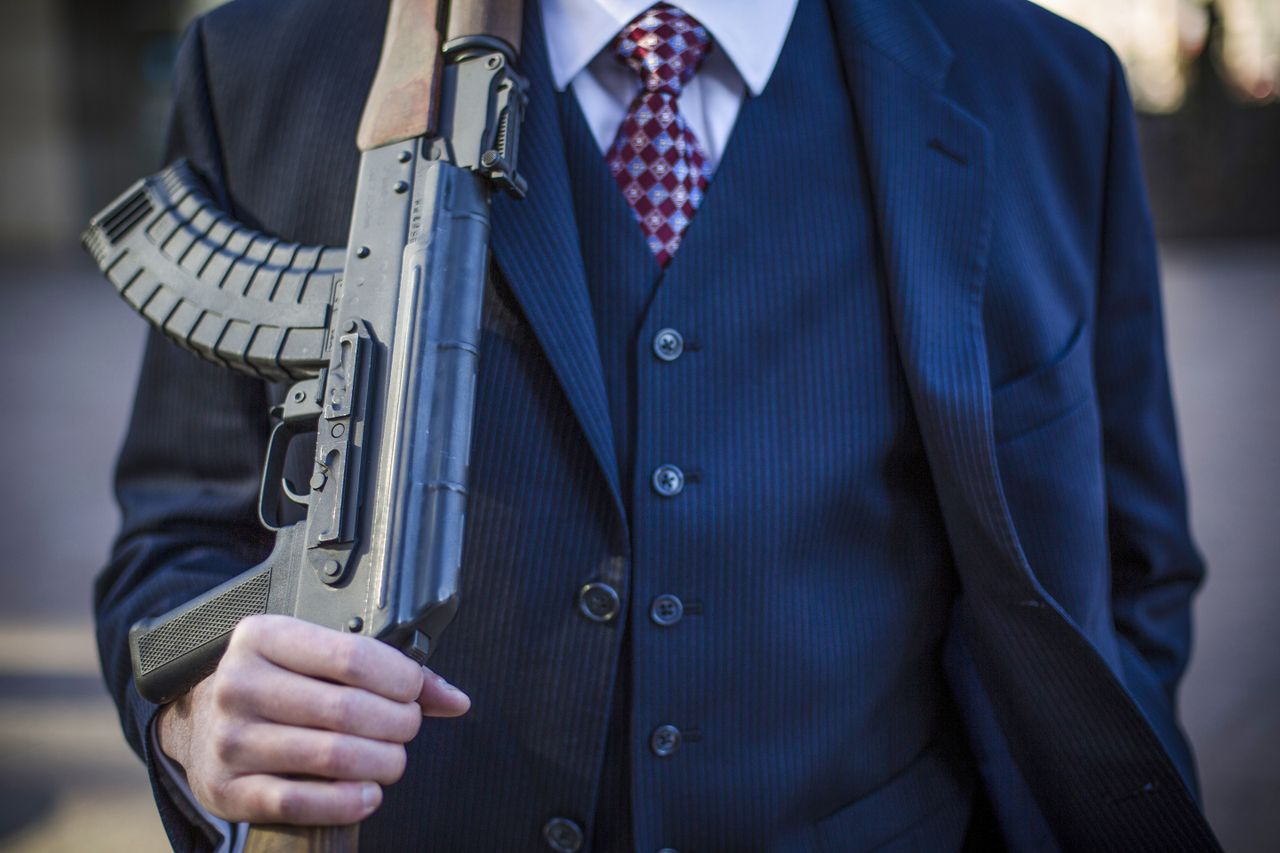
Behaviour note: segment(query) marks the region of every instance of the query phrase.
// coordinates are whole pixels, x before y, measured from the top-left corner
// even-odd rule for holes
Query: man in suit
[[[134,619],[164,611],[260,560],[267,544],[252,512],[272,389],[201,363],[152,337],[118,474],[124,528],[96,590],[103,662],[131,742],[151,768],[163,817],[177,848],[234,843],[237,822],[364,823],[367,849],[512,850],[1215,850],[1197,806],[1191,754],[1176,722],[1175,691],[1189,652],[1188,601],[1203,572],[1188,534],[1163,349],[1154,249],[1121,67],[1100,41],[1022,0],[808,0],[773,2],[545,0],[527,4],[522,69],[532,87],[520,161],[531,188],[527,200],[494,202],[494,276],[486,301],[461,612],[432,666],[461,690],[373,642],[278,618],[246,621],[216,673],[180,702],[157,710],[131,688],[125,634]],[[233,216],[293,241],[342,244],[358,161],[352,142],[385,25],[383,4],[239,0],[195,23],[179,57],[172,155],[186,157]]]

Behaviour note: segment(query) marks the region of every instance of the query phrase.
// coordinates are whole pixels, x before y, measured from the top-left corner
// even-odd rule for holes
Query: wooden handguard
[[[365,107],[357,137],[358,148],[362,151],[417,137],[434,135],[442,62],[440,27],[441,0],[391,0],[386,34],[378,67]]]
[[[435,134],[441,71],[443,56],[441,52],[442,11],[448,5],[447,22],[444,27],[446,41],[478,36],[498,39],[510,46],[513,56],[520,53],[523,1],[516,0],[391,0],[386,34],[378,67],[365,107],[357,137],[358,149],[365,151],[408,139]]]
[[[451,6],[447,28],[447,41],[473,36],[486,36],[499,39],[509,45],[518,57],[521,46],[523,0],[481,0],[477,2],[460,2],[456,0]]]

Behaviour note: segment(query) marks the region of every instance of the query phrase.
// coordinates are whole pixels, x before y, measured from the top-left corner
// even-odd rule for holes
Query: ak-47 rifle
[[[253,613],[286,614],[335,629],[377,637],[424,663],[457,609],[470,440],[483,294],[488,272],[489,200],[495,187],[521,197],[526,189],[515,164],[528,85],[512,69],[521,42],[521,0],[391,0],[386,40],[356,141],[362,154],[347,248],[305,247],[255,232],[219,211],[182,161],[138,183],[93,219],[82,241],[125,300],[179,345],[229,368],[270,381],[293,383],[276,415],[262,476],[259,517],[277,536],[266,561],[169,613],[138,622],[129,633],[135,684],[145,699],[163,704],[186,692],[215,668],[237,623]],[[254,827],[249,849],[354,850],[358,827]],[[317,440],[309,493],[291,487],[283,477],[285,453],[292,438],[311,431]],[[305,520],[285,524],[279,516],[280,495],[306,508]]]

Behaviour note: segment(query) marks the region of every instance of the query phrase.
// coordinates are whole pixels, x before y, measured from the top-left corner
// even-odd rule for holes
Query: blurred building
[[[1143,112],[1170,113],[1180,109],[1186,97],[1195,59],[1207,51],[1212,53],[1225,81],[1241,100],[1261,103],[1275,100],[1280,93],[1280,4],[1269,0],[1050,0],[1037,0],[1040,4],[1094,31],[1112,46],[1126,63],[1135,102]]]
[[[169,105],[172,63],[179,34],[189,19],[214,2],[156,0],[5,0],[0,5],[0,78],[7,82],[0,104],[0,180],[0,251],[29,251],[65,247],[81,229],[87,215],[101,206],[129,183],[160,165]]]
[[[0,186],[0,251],[66,246],[89,215],[132,181],[160,165],[167,114],[172,59],[181,30],[193,15],[219,4],[217,0],[5,0],[0,9],[0,79],[25,81],[0,99]],[[1275,0],[1039,0],[1045,6],[1085,24],[1110,41],[1126,62],[1135,99],[1144,113],[1140,129],[1159,233],[1169,237],[1280,236],[1280,217],[1273,212],[1280,189],[1280,3]]]
[[[1037,0],[1045,6],[1089,28],[1108,41],[1125,62],[1132,94],[1140,113],[1140,131],[1151,199],[1159,233],[1166,238],[1280,236],[1280,216],[1275,212],[1280,194],[1280,21],[1280,3],[1275,0]]]

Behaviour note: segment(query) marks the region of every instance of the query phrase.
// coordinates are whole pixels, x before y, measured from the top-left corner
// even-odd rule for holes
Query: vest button
[[[584,838],[582,830],[574,821],[560,817],[554,817],[543,826],[543,837],[549,848],[557,853],[576,853],[581,849]]]
[[[676,466],[667,464],[659,467],[654,471],[652,478],[653,487],[658,494],[665,497],[673,497],[681,493],[685,483],[684,473]]]
[[[607,622],[615,618],[620,609],[620,597],[614,588],[604,582],[594,582],[584,585],[578,592],[578,609],[587,619],[597,622]]]
[[[659,626],[667,627],[677,624],[682,618],[684,610],[682,602],[678,597],[672,594],[663,594],[656,597],[651,604],[650,616],[652,621]]]
[[[675,361],[681,356],[684,350],[684,341],[682,335],[673,328],[665,328],[657,332],[653,341],[653,349],[658,358],[667,362]]]
[[[650,746],[653,753],[659,757],[667,757],[673,754],[678,749],[681,742],[681,732],[673,725],[662,725],[655,729],[651,735]]]

